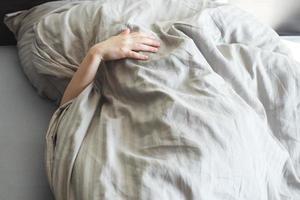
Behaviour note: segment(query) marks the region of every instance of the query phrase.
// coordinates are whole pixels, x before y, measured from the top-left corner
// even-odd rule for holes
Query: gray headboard
[[[16,43],[16,41],[13,34],[11,33],[3,22],[3,19],[5,14],[17,11],[31,8],[34,6],[47,2],[52,1],[56,1],[54,0],[4,0],[0,1],[0,45],[15,45]]]

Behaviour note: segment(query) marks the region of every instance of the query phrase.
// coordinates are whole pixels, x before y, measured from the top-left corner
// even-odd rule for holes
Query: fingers
[[[156,47],[160,47],[160,44],[157,40],[145,37],[140,37],[142,38],[139,38],[138,42],[142,43],[143,44]]]
[[[129,58],[141,60],[147,60],[149,57],[138,52],[135,51],[137,51],[154,52],[152,53],[158,52],[158,48],[160,47],[160,44],[156,38],[152,35],[140,32],[130,32],[130,28],[127,28],[119,34],[123,36],[119,40],[122,45],[121,44],[120,50],[120,54],[122,58]]]
[[[140,44],[138,43],[136,44],[135,44],[133,48],[132,49],[132,50],[137,51],[141,51],[154,52],[154,53],[158,51],[158,48],[157,47],[149,46],[144,44]]]
[[[159,41],[157,40],[155,36],[141,32],[132,32],[130,35],[135,42],[139,42],[144,44],[156,47],[159,47],[160,45]]]
[[[148,56],[147,55],[143,55],[143,54],[132,51],[130,51],[127,53],[127,57],[130,58],[142,60],[147,60],[148,58]]]
[[[134,32],[130,34],[134,37],[138,37],[136,38],[141,37],[153,39],[155,40],[156,38],[154,35],[148,34],[141,32]]]
[[[120,33],[120,34],[125,35],[129,34],[130,33],[130,29],[128,28],[127,28]]]

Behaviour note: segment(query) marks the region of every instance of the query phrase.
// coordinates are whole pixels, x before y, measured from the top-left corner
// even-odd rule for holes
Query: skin
[[[142,54],[138,51],[147,52],[151,52],[155,53],[159,50],[160,44],[154,36],[150,35],[140,32],[130,32],[130,29],[125,29],[121,33],[106,40],[102,42],[98,43],[91,47],[77,70],[74,74],[65,91],[61,101],[60,106],[78,96],[94,79],[100,63],[102,61],[115,60],[128,58],[132,59],[143,60],[147,60],[148,56]]]

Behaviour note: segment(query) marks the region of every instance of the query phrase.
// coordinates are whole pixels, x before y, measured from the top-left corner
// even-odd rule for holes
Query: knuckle
[[[150,39],[152,44],[154,44],[154,45],[158,43],[153,39]]]
[[[144,57],[140,54],[138,54],[137,53],[136,58],[141,59]]]
[[[131,57],[134,58],[138,58],[138,55],[140,54],[136,53],[132,52],[132,53]]]
[[[134,54],[132,51],[129,51],[128,54],[128,56],[132,57]]]
[[[154,45],[156,43],[151,39],[147,39],[147,41],[150,45]]]
[[[120,51],[123,53],[125,53],[127,50],[125,46],[126,45],[120,47]]]
[[[141,49],[143,48],[143,45],[138,43],[136,44],[136,48]]]

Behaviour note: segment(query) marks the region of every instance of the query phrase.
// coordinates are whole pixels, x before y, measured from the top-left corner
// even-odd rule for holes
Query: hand
[[[130,33],[130,29],[127,28],[119,34],[108,39],[102,42],[96,44],[89,50],[93,55],[97,55],[100,59],[105,60],[113,60],[125,58],[130,58],[142,60],[147,60],[148,56],[142,54],[136,51],[157,52],[159,47],[160,47],[160,43],[156,40],[154,36],[148,35],[144,33],[138,32],[134,32]]]

